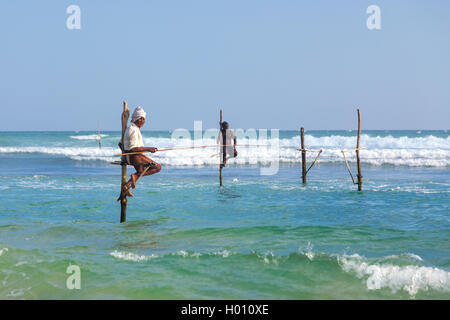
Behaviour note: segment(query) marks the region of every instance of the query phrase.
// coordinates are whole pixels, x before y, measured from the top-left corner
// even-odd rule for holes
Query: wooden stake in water
[[[306,153],[304,137],[304,129],[302,126],[300,130],[301,142],[302,161],[302,180],[303,184],[306,184],[306,176],[307,172],[306,167]]]
[[[121,213],[120,222],[122,223],[126,221],[127,197],[126,197],[124,189],[127,182],[127,163],[125,160],[125,156],[123,156],[121,163],[121,201],[120,199],[121,205]],[[129,110],[127,106],[127,102],[125,100],[123,103],[123,111],[121,117],[122,132],[120,144],[119,145],[124,154],[124,136],[127,126],[129,115]]]
[[[126,222],[126,216],[127,202],[127,198],[125,194],[124,196],[124,186],[126,185],[127,181],[127,165],[125,164],[121,164],[121,195],[122,193],[121,202],[121,210],[120,223]]]
[[[220,166],[219,164],[220,170],[219,178],[220,186],[224,185],[222,183],[222,174],[223,154],[223,150],[222,152],[222,157],[220,157]],[[220,109],[220,115],[219,126],[220,124],[219,133],[220,133],[222,129],[222,124],[223,120],[222,109]]]
[[[99,145],[100,150],[101,148],[101,139],[100,128],[99,119],[98,122],[98,133],[96,139]]]
[[[356,149],[357,167],[358,173],[357,177],[358,191],[362,191],[362,176],[361,171],[360,152],[360,146],[361,126],[361,118],[360,111],[361,110],[357,109],[358,119],[358,129],[357,140]]]

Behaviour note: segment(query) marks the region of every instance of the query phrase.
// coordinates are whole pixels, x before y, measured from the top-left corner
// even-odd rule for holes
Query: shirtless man
[[[237,157],[238,154],[236,149],[237,141],[237,140],[232,130],[229,129],[229,125],[228,122],[224,121],[221,128],[217,141],[220,147],[220,156],[221,162],[220,167],[223,168],[226,166],[227,157]],[[225,145],[226,151],[225,158],[223,155],[223,149],[222,149],[224,145],[223,137],[222,133],[225,132]],[[232,143],[233,140],[233,145]]]
[[[146,116],[146,112],[140,107],[138,107],[133,111],[131,123],[127,128],[124,135],[124,153],[141,152],[149,152],[153,153],[159,150],[154,147],[144,147],[143,141],[140,129],[145,124]],[[141,176],[146,176],[158,173],[161,169],[160,165],[142,153],[141,154],[127,155],[127,162],[135,167],[136,173],[132,174],[124,189],[127,196],[133,197],[130,191],[130,188],[135,188],[136,183]]]

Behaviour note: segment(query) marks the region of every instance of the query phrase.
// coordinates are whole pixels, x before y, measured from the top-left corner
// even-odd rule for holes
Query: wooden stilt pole
[[[100,128],[99,119],[98,121],[98,134],[96,138],[97,142],[98,140],[99,147],[101,150],[101,139]]]
[[[360,152],[360,146],[361,126],[361,118],[360,111],[361,110],[357,109],[358,119],[358,131],[356,149],[357,167],[358,173],[357,177],[358,191],[362,191],[362,176],[361,171]]]
[[[125,160],[125,156],[123,156],[121,163],[121,198],[120,196],[121,209],[120,224],[126,221],[127,198],[124,191],[124,188],[127,182],[127,164]],[[129,110],[127,106],[127,102],[125,100],[123,103],[123,111],[121,116],[122,132],[121,140],[119,146],[124,154],[124,136],[127,126],[129,115]]]
[[[223,185],[222,180],[222,169],[223,159],[224,154],[223,150],[220,150],[222,157],[220,157],[220,173],[219,177],[220,185],[221,186]],[[220,119],[219,123],[220,127],[219,129],[219,133],[223,131],[222,130],[223,114],[222,109],[220,109]]]
[[[300,130],[301,139],[301,143],[302,161],[302,180],[303,184],[306,184],[306,176],[307,172],[306,167],[306,153],[304,137],[304,129],[302,126]]]
[[[127,165],[125,164],[121,164],[121,193],[122,195],[120,203],[121,205],[121,210],[120,223],[126,222],[126,216],[127,202],[127,198],[124,194],[124,186],[126,185],[127,181]]]

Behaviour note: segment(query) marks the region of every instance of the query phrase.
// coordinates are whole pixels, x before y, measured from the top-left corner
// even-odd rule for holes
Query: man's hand
[[[158,149],[154,147],[148,147],[147,150],[149,152],[154,153],[158,151]]]

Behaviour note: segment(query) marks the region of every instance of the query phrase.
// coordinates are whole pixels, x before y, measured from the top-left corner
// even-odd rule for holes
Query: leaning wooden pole
[[[361,171],[360,152],[360,146],[361,126],[361,116],[360,111],[361,110],[357,109],[358,119],[358,129],[357,140],[356,149],[357,167],[358,173],[357,177],[358,191],[362,191],[362,176]]]
[[[307,172],[306,165],[306,153],[305,144],[304,133],[304,129],[302,126],[300,130],[301,142],[302,161],[302,180],[303,184],[306,184],[306,176]]]
[[[120,196],[121,209],[120,224],[126,221],[127,198],[124,191],[124,188],[127,182],[127,163],[125,160],[125,156],[122,156],[121,167],[121,198]],[[125,150],[124,143],[124,136],[127,126],[129,115],[129,110],[127,106],[127,102],[125,100],[123,103],[123,111],[121,117],[122,132],[120,144],[119,145],[123,154]]]
[[[222,186],[223,185],[222,180],[222,174],[223,154],[223,150],[220,150],[221,157],[220,155],[219,159],[220,157],[220,166],[219,164],[220,169],[219,178],[220,186]],[[219,133],[222,132],[222,124],[223,120],[222,109],[220,109],[220,118],[219,123],[220,127],[219,129]],[[220,134],[219,135],[220,137]],[[219,145],[220,147],[220,144]]]

